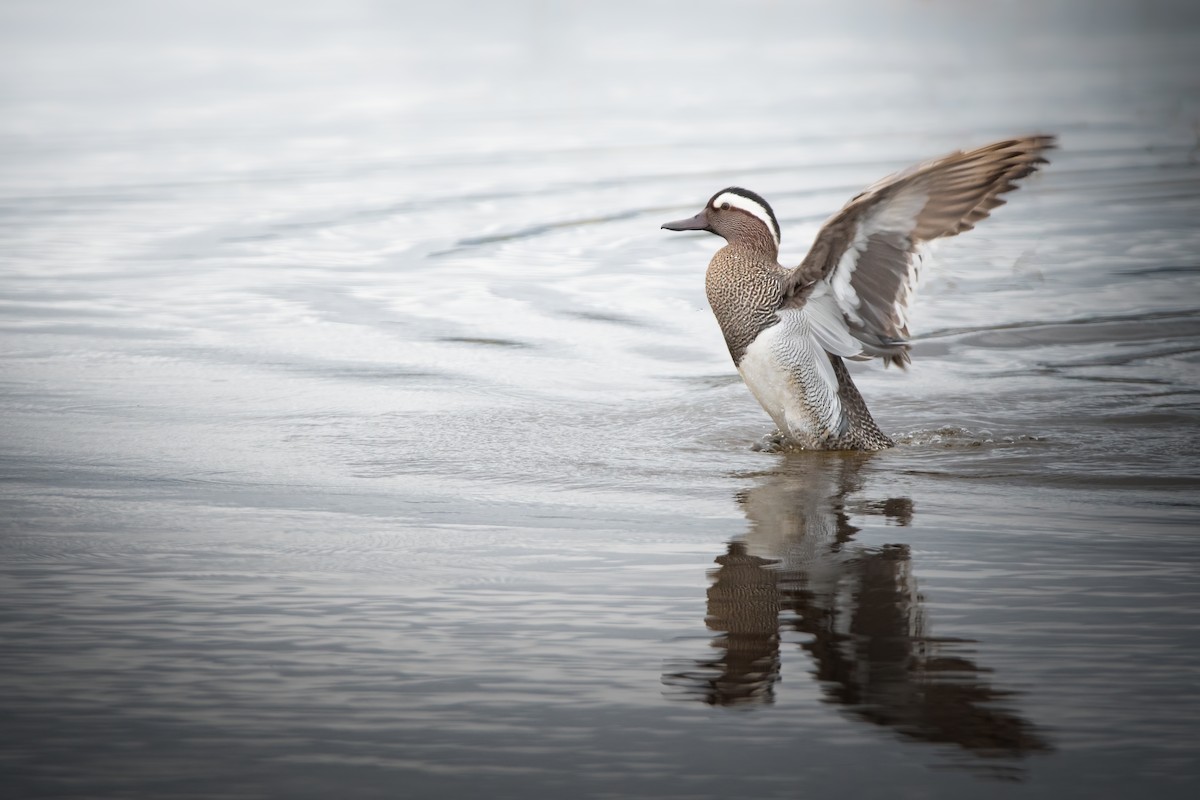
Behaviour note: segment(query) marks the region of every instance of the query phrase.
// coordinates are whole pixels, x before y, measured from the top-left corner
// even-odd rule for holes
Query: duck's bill
[[[710,229],[706,211],[701,211],[700,213],[689,219],[675,221],[666,223],[661,226],[662,229],[677,231],[702,230],[706,231]]]

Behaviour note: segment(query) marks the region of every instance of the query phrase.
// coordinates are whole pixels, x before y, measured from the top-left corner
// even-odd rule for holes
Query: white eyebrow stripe
[[[727,202],[730,207],[739,209],[751,214],[764,223],[770,232],[776,246],[780,246],[780,232],[772,216],[763,205],[748,197],[732,192],[724,192],[713,200],[713,207],[718,207]]]

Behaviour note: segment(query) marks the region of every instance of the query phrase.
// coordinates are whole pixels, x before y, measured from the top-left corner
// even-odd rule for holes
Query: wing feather
[[[862,343],[852,336],[842,313],[833,296],[827,293],[823,293],[818,296],[812,296],[800,311],[807,319],[809,328],[817,342],[825,351],[838,356],[853,358],[859,355],[863,349]],[[837,390],[837,382],[835,378],[833,384],[835,393]]]
[[[817,281],[825,281],[852,334],[863,344],[862,353],[902,366],[909,361],[907,315],[917,277],[920,247],[927,242],[967,231],[1006,201],[1001,196],[1047,161],[1042,153],[1055,146],[1055,137],[1038,135],[1001,141],[966,152],[958,152],[915,166],[880,181],[857,196],[826,222],[804,261],[784,278],[783,290],[787,305],[795,307],[810,302]]]

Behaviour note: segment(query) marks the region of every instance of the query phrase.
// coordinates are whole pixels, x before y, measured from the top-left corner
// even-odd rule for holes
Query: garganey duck
[[[722,236],[728,243],[714,254],[706,272],[706,292],[735,364],[747,386],[787,439],[804,449],[879,450],[895,444],[873,420],[842,359],[880,359],[903,368],[909,361],[908,312],[916,281],[920,247],[927,242],[967,231],[1005,201],[1001,196],[1047,161],[1042,154],[1054,145],[1055,137],[1039,135],[1006,140],[919,164],[866,188],[825,223],[803,262],[792,270],[779,265],[780,226],[768,202],[752,191],[731,186],[716,193],[696,217],[662,225],[672,231],[703,230]]]

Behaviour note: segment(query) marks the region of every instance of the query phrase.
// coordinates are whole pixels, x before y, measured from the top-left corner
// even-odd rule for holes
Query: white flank
[[[722,204],[728,204],[731,208],[736,208],[751,214],[761,221],[769,230],[777,249],[780,243],[780,233],[771,215],[763,205],[745,196],[731,192],[725,192],[712,200],[712,206],[719,209]]]
[[[842,428],[843,413],[838,394],[838,383],[824,344],[825,339],[844,351],[861,350],[861,345],[850,345],[826,317],[837,316],[836,309],[819,309],[816,321],[807,306],[801,309],[790,309],[778,312],[779,323],[764,330],[747,349],[737,368],[751,392],[783,432],[802,441],[808,437],[821,438],[824,432]]]

